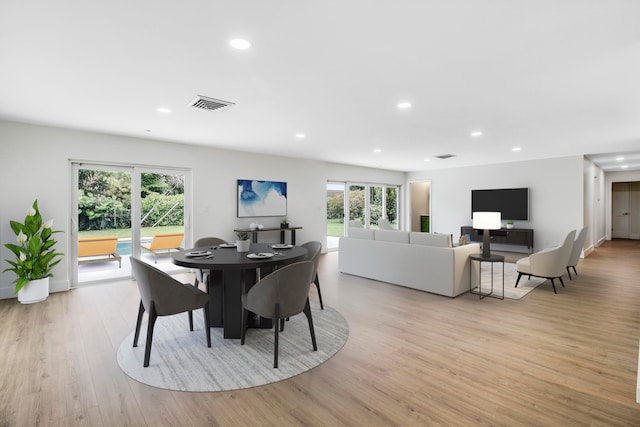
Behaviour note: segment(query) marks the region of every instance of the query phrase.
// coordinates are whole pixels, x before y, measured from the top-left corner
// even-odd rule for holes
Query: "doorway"
[[[640,182],[613,182],[612,187],[611,238],[635,239],[640,239]]]
[[[430,205],[431,181],[427,181],[423,182],[410,182],[410,202],[411,206],[410,215],[410,231],[419,232],[430,232],[432,228],[431,224]]]
[[[155,235],[171,233],[182,237],[180,247],[186,247],[190,233],[188,226],[189,210],[189,173],[185,170],[136,166],[94,164],[71,162],[73,179],[71,212],[72,226],[71,252],[78,261],[71,263],[71,281],[72,287],[115,279],[127,279],[131,277],[129,256],[135,256],[165,271],[181,270],[171,262],[171,252],[178,248],[150,252],[142,247],[150,243]]]
[[[345,216],[345,211],[344,207],[345,201],[345,183],[335,182],[327,182],[327,202],[326,235],[326,246],[328,250],[337,250],[339,245],[339,238],[344,236],[345,232],[344,220]]]

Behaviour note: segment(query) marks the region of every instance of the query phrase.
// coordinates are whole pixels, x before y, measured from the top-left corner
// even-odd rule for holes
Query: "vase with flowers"
[[[62,254],[55,252],[54,246],[58,242],[53,238],[53,234],[61,232],[52,230],[53,220],[43,222],[38,206],[37,200],[35,200],[28,212],[24,222],[10,221],[10,225],[16,236],[17,244],[8,243],[4,246],[12,251],[16,258],[15,260],[6,260],[12,266],[3,271],[13,271],[16,275],[14,294],[18,294],[18,300],[24,304],[33,303],[45,300],[49,293],[49,278],[53,276],[51,272],[52,268],[61,261]]]

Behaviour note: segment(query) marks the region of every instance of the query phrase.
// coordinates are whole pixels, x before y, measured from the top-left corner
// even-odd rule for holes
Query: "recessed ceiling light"
[[[621,168],[625,169],[629,167],[628,165],[622,165]]]
[[[372,151],[375,153],[380,153],[383,151],[379,148],[376,148]]]
[[[483,135],[482,131],[474,131],[470,133],[471,137],[479,137]]]
[[[250,48],[252,44],[248,41],[243,39],[231,39],[229,43],[231,47],[232,47],[239,50],[245,50]]]
[[[298,133],[294,136],[299,139],[303,139],[307,136],[303,133]]]
[[[411,108],[412,104],[409,102],[401,102],[397,104],[397,108],[402,109],[407,109]]]
[[[616,158],[617,162],[618,160],[619,162],[624,160],[625,158],[621,156],[620,156]]]
[[[425,157],[424,162],[429,162],[432,160],[428,158],[426,158]]]
[[[171,110],[168,108],[164,107],[160,107],[156,109],[157,112],[164,113],[171,113]]]
[[[513,153],[514,152],[518,152],[521,151],[521,147],[516,147],[512,148]]]

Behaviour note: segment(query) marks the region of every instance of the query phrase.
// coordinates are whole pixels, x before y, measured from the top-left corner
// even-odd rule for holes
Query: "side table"
[[[504,300],[504,256],[491,254],[491,257],[483,257],[481,253],[476,255],[470,255],[470,264],[474,261],[479,262],[479,277],[478,286],[474,288],[472,284],[473,268],[470,268],[470,293],[479,295],[479,299],[483,299],[485,297],[490,296],[494,298],[498,298]],[[482,293],[482,262],[487,262],[491,264],[491,288],[489,293]],[[494,290],[494,279],[493,277],[494,263],[502,263],[502,294],[499,296],[493,294]],[[479,290],[474,293],[474,289]]]

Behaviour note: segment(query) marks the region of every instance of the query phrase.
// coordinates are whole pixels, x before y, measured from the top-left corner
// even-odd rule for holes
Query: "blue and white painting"
[[[244,180],[239,179],[237,184],[238,190],[238,217],[256,217],[279,216],[286,216],[287,212],[287,183],[274,181]]]

